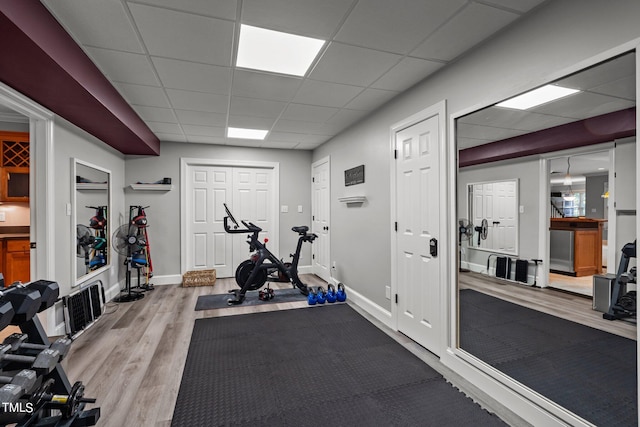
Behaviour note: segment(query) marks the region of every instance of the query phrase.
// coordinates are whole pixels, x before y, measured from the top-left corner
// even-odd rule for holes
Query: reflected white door
[[[249,251],[245,234],[229,234],[224,231],[223,219],[226,214],[223,203],[226,203],[238,221],[245,220],[252,222],[264,229],[261,238],[268,234],[270,241],[269,246],[276,254],[277,236],[270,233],[274,228],[276,202],[274,198],[273,185],[274,169],[197,165],[190,165],[187,170],[186,221],[187,226],[186,239],[186,263],[187,271],[209,269],[215,268],[217,277],[232,277],[238,264],[248,257]]]
[[[436,115],[396,133],[395,141],[397,153],[396,177],[397,259],[397,278],[398,330],[437,355],[439,355],[441,330],[440,319],[440,285],[441,257],[430,255],[430,239],[438,239],[440,198],[439,155],[439,123]]]
[[[329,283],[330,279],[330,223],[329,219],[330,205],[330,159],[327,157],[316,162],[312,166],[312,231],[319,236],[312,244],[312,259],[313,273]]]

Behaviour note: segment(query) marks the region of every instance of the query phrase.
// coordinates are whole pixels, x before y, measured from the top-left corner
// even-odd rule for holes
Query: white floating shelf
[[[76,189],[79,190],[107,190],[108,188],[108,184],[106,183],[76,183]]]
[[[339,201],[343,203],[350,204],[360,204],[364,203],[367,199],[366,196],[351,196],[347,197],[342,197],[338,198]]]
[[[169,184],[130,184],[130,186],[133,190],[138,191],[168,191],[173,190],[173,185]]]

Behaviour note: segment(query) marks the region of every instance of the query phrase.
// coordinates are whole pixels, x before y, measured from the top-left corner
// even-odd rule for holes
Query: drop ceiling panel
[[[153,57],[152,59],[161,81],[162,85],[167,88],[222,94],[228,94],[229,90],[231,75],[231,68],[163,58]]]
[[[635,55],[625,55],[590,68],[565,78],[561,79],[557,82],[558,85],[582,90],[589,90],[624,78],[635,77]]]
[[[322,144],[312,143],[300,143],[294,148],[301,150],[312,150],[316,148]]]
[[[592,88],[591,91],[595,93],[607,95],[624,99],[631,101],[635,100],[636,85],[635,76],[629,76]]]
[[[194,92],[171,89],[167,89],[167,94],[174,109],[192,110],[226,114],[228,106],[228,96],[208,93]]]
[[[313,122],[317,122],[321,123],[326,121],[336,113],[339,110],[336,108],[290,103],[281,117],[285,119]]]
[[[298,78],[289,77],[278,75],[254,72],[245,70],[235,70],[233,78],[232,96],[237,96],[253,98],[260,98],[268,100],[285,101],[289,101],[295,94],[302,80]]]
[[[446,1],[428,0],[405,0],[399,1],[377,0],[360,0],[343,25],[335,39],[342,42],[384,51],[405,54],[420,43],[427,36],[450,18],[465,2],[464,0],[450,0]]]
[[[166,108],[162,108],[146,106],[140,106],[134,105],[134,109],[143,120],[148,121],[158,122],[173,123],[179,123],[173,109]]]
[[[275,118],[270,118],[250,116],[234,115],[229,115],[228,124],[231,128],[232,127],[267,130],[271,129],[275,121]]]
[[[365,90],[345,106],[350,109],[361,110],[372,110],[376,108],[396,96],[399,92],[377,89],[370,89]]]
[[[151,55],[225,66],[231,66],[232,43],[234,32],[234,23],[230,21],[207,17],[137,4],[130,4],[130,10],[147,49]]]
[[[287,104],[281,101],[275,101],[260,99],[232,96],[231,100],[231,104],[229,112],[230,115],[238,115],[276,118],[280,116]]]
[[[263,148],[285,149],[293,149],[299,144],[294,142],[293,142],[271,141],[264,141],[259,145]]]
[[[306,79],[298,91],[293,99],[294,102],[331,107],[342,107],[364,90],[364,87],[339,84]]]
[[[120,83],[115,83],[115,86],[127,101],[131,104],[151,106],[162,107],[168,108],[171,106],[163,88],[159,87]]]
[[[530,110],[536,112],[542,111],[546,114],[568,117],[579,119],[595,116],[632,107],[634,102],[609,97],[593,93],[585,92],[580,92]]]
[[[123,4],[119,1],[87,0],[82,1],[81,5],[75,0],[46,0],[45,4],[53,14],[65,27],[70,34],[83,45],[139,53],[145,52],[132,23]]]
[[[183,131],[180,126],[180,125],[172,123],[156,122],[150,121],[146,122],[152,131],[161,133],[182,135]]]
[[[227,140],[226,138],[218,137],[207,136],[195,135],[187,135],[186,140],[190,143],[213,144],[219,144],[224,145]]]
[[[395,66],[372,84],[372,88],[391,90],[400,92],[409,88],[430,75],[437,70],[446,65],[442,62],[435,62],[417,58],[405,57]]]
[[[307,122],[296,120],[279,119],[276,123],[273,128],[274,131],[286,132],[301,133],[309,133],[322,134],[323,129],[323,125],[321,123]]]
[[[401,56],[384,52],[336,43],[332,43],[309,76],[313,79],[358,86],[368,86],[376,80],[392,67],[400,61]]]
[[[87,48],[87,52],[93,61],[110,80],[116,82],[155,86],[160,86],[160,82],[156,75],[153,67],[147,56],[128,52],[109,50],[98,48]]]
[[[184,11],[207,16],[229,19],[230,20],[235,20],[236,16],[237,2],[236,0],[183,0],[178,1],[174,0],[144,0],[143,3],[166,7],[166,8]],[[134,1],[130,1],[127,3],[132,4],[137,3]]]
[[[520,130],[535,131],[567,123],[573,121],[571,118],[561,117],[527,111],[503,108],[494,106],[485,109],[478,113],[463,117],[458,122],[463,123],[481,125],[497,128]]]
[[[493,5],[521,12],[527,12],[548,0],[485,0],[484,3]]]
[[[340,128],[345,128],[356,122],[366,116],[368,113],[367,111],[344,109],[342,109],[338,112],[326,122],[327,124],[339,127]]]
[[[226,124],[227,115],[223,114],[200,111],[182,110],[176,109],[175,111],[180,123],[184,125],[190,124],[191,125],[203,125],[224,127]]]
[[[451,61],[468,49],[512,22],[520,16],[516,14],[476,3],[471,3],[466,7],[450,21],[441,27],[416,49],[411,52],[412,56],[428,59],[437,59],[445,61]]]
[[[246,24],[327,40],[337,29],[351,7],[351,1],[340,0],[243,0],[242,22]]]
[[[182,125],[182,128],[185,134],[189,136],[199,136],[220,137],[224,137],[225,133],[225,129],[222,127],[207,126],[195,125]]]
[[[160,132],[155,132],[156,135],[160,141],[182,142],[187,142],[187,137],[183,135],[171,134],[164,133]]]

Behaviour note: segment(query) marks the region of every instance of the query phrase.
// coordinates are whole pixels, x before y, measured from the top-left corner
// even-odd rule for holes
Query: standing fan
[[[116,302],[128,302],[137,300],[143,298],[145,294],[131,291],[131,273],[133,258],[138,253],[144,248],[146,244],[143,239],[138,233],[137,226],[129,224],[124,224],[114,231],[112,240],[115,251],[125,257],[126,272],[125,281],[126,289],[119,294],[114,300]]]
[[[488,223],[487,218],[483,219],[480,226],[476,226],[474,229],[478,234],[478,247],[480,247],[481,242],[481,238],[482,240],[486,240],[487,239],[488,231]]]
[[[459,249],[460,253],[459,266],[459,272],[468,272],[471,270],[461,267],[462,249],[462,240],[470,240],[473,234],[473,224],[469,220],[465,219],[459,219],[459,229],[458,227],[459,235]]]
[[[84,259],[85,269],[86,267],[86,273],[89,273],[90,269],[90,254],[93,247],[95,243],[95,237],[90,229],[86,226],[81,224],[76,224],[76,239],[77,237],[76,251],[77,257]]]

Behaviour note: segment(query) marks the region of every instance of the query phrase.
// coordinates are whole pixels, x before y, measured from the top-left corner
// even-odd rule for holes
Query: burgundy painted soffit
[[[590,118],[546,129],[515,137],[465,149],[459,151],[459,168],[475,165],[545,153],[602,143],[636,135],[636,117],[635,108],[627,109]]]
[[[0,0],[0,76],[0,80],[4,83],[99,139],[124,154],[147,155],[159,155],[161,143],[142,120],[49,12],[38,0]]]

